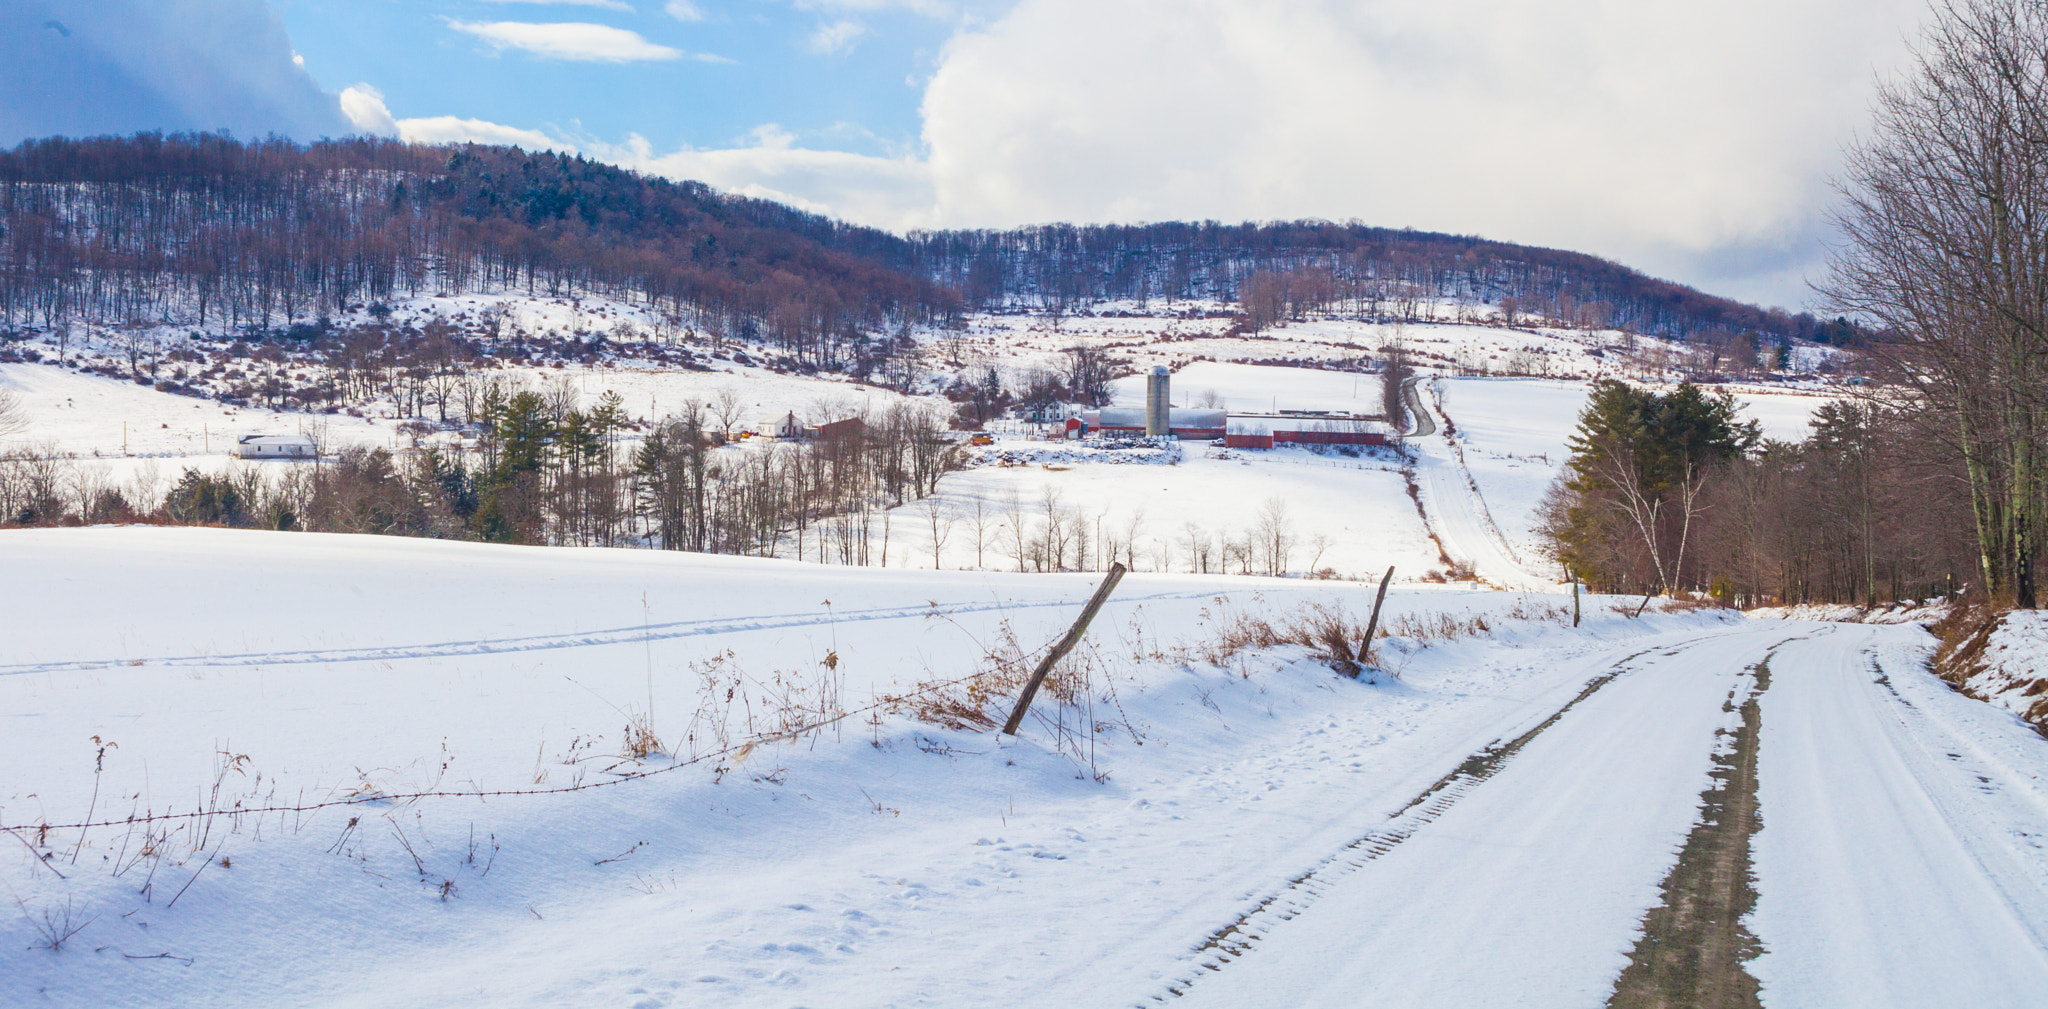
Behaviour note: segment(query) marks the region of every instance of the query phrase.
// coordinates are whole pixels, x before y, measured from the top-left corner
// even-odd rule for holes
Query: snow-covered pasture
[[[1327,568],[1347,577],[1363,577],[1393,564],[1406,582],[1440,567],[1423,521],[1407,496],[1395,457],[1384,451],[1348,457],[1297,450],[1236,452],[1188,444],[1177,463],[1119,464],[1076,451],[1036,465],[975,467],[945,478],[936,506],[941,509],[944,566],[1001,569],[1017,567],[1012,517],[1029,529],[1044,529],[1049,509],[1091,541],[1090,553],[1102,558],[1105,543],[1142,571],[1190,571],[1207,550],[1209,571],[1237,570],[1243,565],[1226,559],[1220,540],[1257,539],[1259,527],[1274,528],[1289,542],[1285,571],[1312,572]],[[931,567],[929,506],[917,504],[896,510],[894,520],[909,549],[908,564]],[[976,522],[983,526],[981,549],[976,551]]]
[[[1719,615],[1624,618],[1596,599],[1575,633],[1559,600],[1492,592],[1406,589],[1389,598],[1383,661],[1400,679],[1345,680],[1298,648],[1218,653],[1238,613],[1283,620],[1317,603],[1362,616],[1368,585],[1143,574],[1127,577],[1081,653],[1090,678],[1066,710],[1047,698],[1018,740],[922,723],[875,698],[977,673],[1012,635],[1026,653],[1056,636],[1094,585],[1093,577],[878,571],[656,552],[493,547],[412,540],[190,529],[98,528],[0,533],[11,633],[0,680],[10,724],[0,754],[11,770],[0,822],[22,828],[0,870],[24,913],[0,924],[0,975],[52,1005],[182,1005],[203,990],[210,1005],[380,1005],[395,991],[427,1004],[951,1004],[989,999],[991,977],[1016,1001],[1137,1002],[1187,968],[1203,934],[1302,852],[1354,835],[1388,810],[1330,804],[1332,787],[1394,798],[1425,786],[1464,753],[1570,696],[1606,651],[1638,637],[1711,629]],[[358,805],[41,832],[34,827],[205,808],[304,806],[354,797]],[[689,765],[682,759],[843,712],[841,721]],[[383,799],[408,793],[546,790],[605,781],[619,785],[553,794]],[[649,725],[665,751],[636,762],[626,754],[629,721]],[[81,927],[55,951],[45,927]]]

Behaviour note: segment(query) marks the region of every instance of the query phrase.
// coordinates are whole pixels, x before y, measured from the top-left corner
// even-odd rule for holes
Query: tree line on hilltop
[[[1759,308],[1647,276],[1596,256],[1445,234],[1319,221],[1225,224],[1213,222],[1097,226],[1049,225],[1006,230],[920,232],[910,236],[921,269],[958,289],[969,305],[990,307],[1019,302],[1056,313],[1107,299],[1147,301],[1198,298],[1239,302],[1252,332],[1317,311],[1368,319],[1414,322],[1432,319],[1435,304],[1500,307],[1511,324],[1524,312],[1570,325],[1620,329],[1682,340],[1718,330],[1773,344],[1797,340],[1836,344],[1855,342],[1861,334],[1847,319],[1823,320],[1809,314]]]

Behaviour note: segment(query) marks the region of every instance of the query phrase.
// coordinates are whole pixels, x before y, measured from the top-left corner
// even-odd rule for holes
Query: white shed
[[[238,455],[245,459],[310,459],[318,457],[317,446],[312,438],[302,435],[243,435],[238,440]]]

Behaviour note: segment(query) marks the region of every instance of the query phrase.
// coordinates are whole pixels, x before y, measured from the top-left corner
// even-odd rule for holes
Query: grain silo
[[[1172,434],[1170,407],[1170,387],[1171,371],[1165,366],[1157,366],[1151,371],[1146,388],[1145,431],[1146,437],[1163,437]]]

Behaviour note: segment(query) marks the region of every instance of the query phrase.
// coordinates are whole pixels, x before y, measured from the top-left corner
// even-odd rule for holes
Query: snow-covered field
[[[180,822],[137,864],[146,831],[122,825],[23,836],[52,857],[38,868],[17,842],[5,873],[28,915],[3,923],[5,975],[52,1004],[179,1004],[203,989],[213,1004],[380,1004],[397,988],[433,1004],[958,1004],[1005,975],[1086,1003],[1137,1001],[1187,965],[1202,935],[1309,848],[1370,822],[1378,807],[1581,682],[1597,656],[1628,641],[1713,628],[1721,618],[1627,620],[1596,606],[1588,631],[1567,633],[1554,607],[1501,593],[1416,590],[1389,600],[1397,633],[1434,614],[1490,617],[1498,636],[1456,642],[1401,636],[1384,646],[1399,679],[1353,682],[1293,650],[1245,652],[1217,667],[1199,659],[1232,610],[1287,612],[1315,600],[1359,611],[1369,598],[1360,586],[1141,574],[1127,577],[1093,634],[1090,731],[1064,743],[1039,721],[1017,740],[941,728],[871,704],[876,697],[971,674],[1007,632],[1032,649],[1055,636],[1093,585],[1091,577],[865,571],[654,552],[511,548],[305,534],[130,528],[9,532],[0,541],[12,578],[0,592],[14,627],[0,679],[9,783],[0,818],[21,828],[214,807],[301,806],[356,796],[550,789],[664,772],[600,789],[532,796],[418,798]],[[856,712],[824,730],[691,764],[621,758],[623,724],[645,713],[668,747],[686,759],[840,708]],[[36,946],[45,910],[87,925],[56,952]]]
[[[1190,363],[1174,374],[1171,385],[1175,406],[1194,406],[1213,403],[1232,412],[1267,413],[1281,408],[1367,414],[1380,414],[1382,402],[1378,375],[1362,372],[1325,371],[1303,368],[1205,362]],[[1113,382],[1112,389],[1115,406],[1142,407],[1145,396],[1145,378],[1140,374]]]

